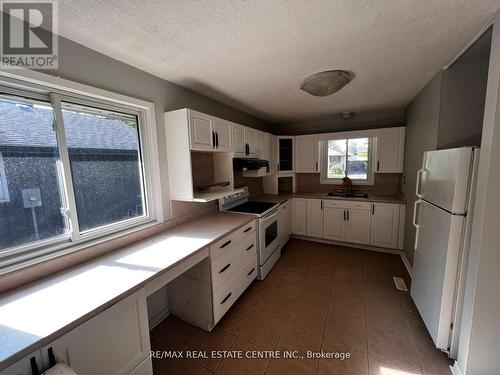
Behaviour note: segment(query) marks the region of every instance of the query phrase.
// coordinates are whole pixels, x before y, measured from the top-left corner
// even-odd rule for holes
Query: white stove
[[[243,191],[219,199],[219,210],[230,213],[236,213],[253,215],[257,217],[258,252],[258,258],[259,268],[258,279],[263,280],[275,264],[281,255],[281,251],[278,234],[278,223],[279,217],[278,212],[279,204],[275,203],[255,201],[249,200],[249,192],[246,186]]]

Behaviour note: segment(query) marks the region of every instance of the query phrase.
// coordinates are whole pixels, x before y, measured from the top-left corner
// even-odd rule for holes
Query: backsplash
[[[357,190],[373,194],[384,195],[394,195],[401,194],[401,190],[402,174],[375,174],[374,175],[374,185],[356,185],[353,180],[353,185]],[[320,184],[320,174],[296,174],[296,188],[297,192],[306,193],[326,193],[342,187],[341,185],[327,184]]]
[[[249,189],[250,196],[254,196],[259,195],[264,193],[263,186],[263,177],[243,177],[242,172],[238,172],[234,171],[234,187],[240,187],[247,186]]]

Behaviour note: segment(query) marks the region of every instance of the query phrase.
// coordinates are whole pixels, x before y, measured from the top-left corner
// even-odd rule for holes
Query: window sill
[[[13,255],[4,260],[0,259],[0,276],[19,271],[21,271],[25,268],[32,266],[67,255],[88,249],[94,246],[102,244],[106,242],[113,241],[158,225],[160,223],[155,220],[150,220],[122,230],[86,240],[77,243],[69,241],[69,237],[62,237],[49,241],[47,246],[21,254],[17,256]]]

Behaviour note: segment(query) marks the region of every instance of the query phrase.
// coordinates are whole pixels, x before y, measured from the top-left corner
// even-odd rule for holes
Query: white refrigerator
[[[475,188],[475,178],[479,149],[471,147],[462,147],[453,149],[424,152],[423,167],[418,171],[416,193],[418,199],[415,203],[413,224],[416,228],[415,246],[411,295],[426,326],[437,348],[447,352],[452,359],[456,357],[458,347],[468,253],[473,199]]]

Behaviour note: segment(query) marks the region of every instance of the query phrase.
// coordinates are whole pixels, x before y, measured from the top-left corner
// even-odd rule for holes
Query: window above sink
[[[373,138],[369,137],[364,137],[360,138],[354,138],[332,139],[321,141],[321,156],[322,160],[321,167],[321,184],[342,184],[342,178],[348,177],[352,180],[354,184],[373,184]]]

